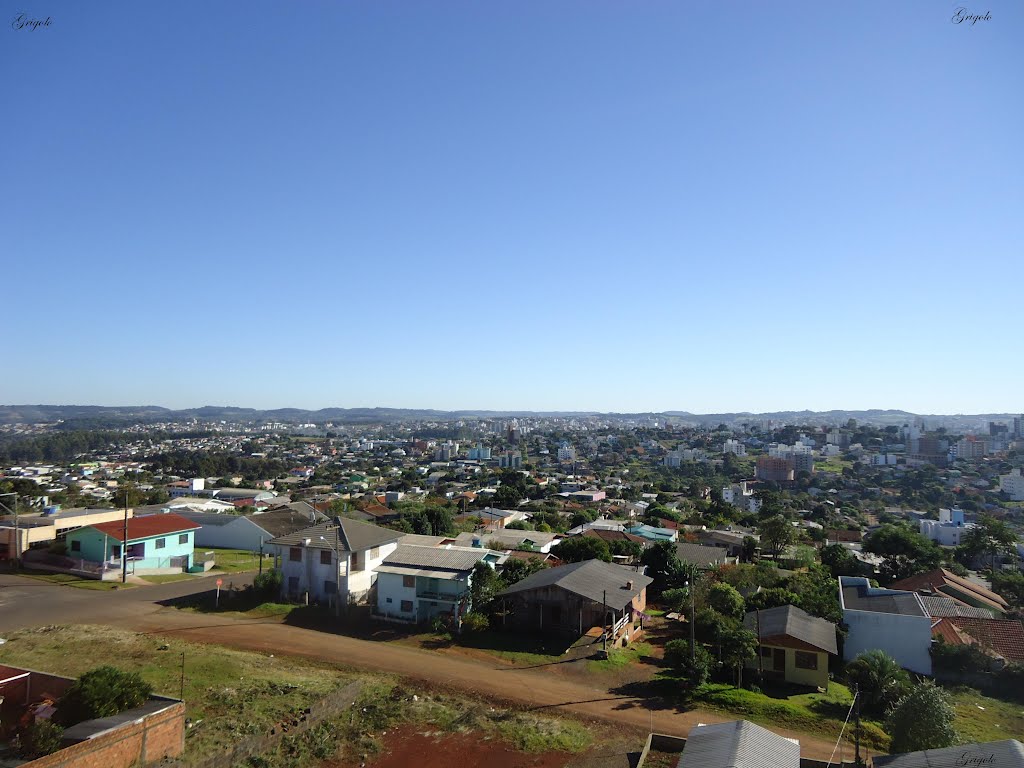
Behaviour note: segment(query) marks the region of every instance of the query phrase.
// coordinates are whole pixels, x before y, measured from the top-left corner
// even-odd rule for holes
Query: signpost
[[[222,577],[216,580],[216,594],[215,607],[219,609],[219,600],[220,590],[223,583]]]

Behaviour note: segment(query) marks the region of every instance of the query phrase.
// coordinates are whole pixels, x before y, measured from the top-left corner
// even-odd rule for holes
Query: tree
[[[774,587],[772,588],[764,589],[751,595],[747,598],[745,607],[746,611],[766,610],[766,609],[788,605],[799,605],[799,597],[793,592],[784,588]]]
[[[981,515],[976,525],[966,530],[961,538],[961,546],[966,553],[973,557],[985,554],[990,555],[992,571],[996,571],[996,558],[1002,554],[1011,554],[1015,551],[1016,541],[1016,536],[1007,523],[996,519],[988,515]]]
[[[1010,604],[1018,609],[1024,609],[1024,573],[1018,572],[1008,572],[994,571],[991,576],[992,589]]]
[[[678,556],[674,543],[666,541],[659,541],[644,551],[641,557],[641,563],[646,566],[646,574],[654,579],[651,588],[653,593],[660,594],[667,590],[684,586],[688,582],[693,583],[696,577],[696,569],[691,564],[682,562]]]
[[[135,673],[126,672],[111,666],[101,666],[82,675],[69,689],[56,706],[55,720],[66,727],[88,720],[111,716],[142,705],[152,693],[152,686]]]
[[[735,669],[737,675],[736,680],[737,689],[742,686],[742,672],[744,664],[749,660],[756,657],[758,650],[757,636],[752,632],[740,627],[728,627],[719,632],[719,640],[721,651],[721,659],[724,665]]]
[[[551,554],[565,562],[570,563],[596,559],[611,563],[612,558],[608,543],[599,538],[581,535],[567,538],[551,549]]]
[[[838,543],[827,545],[820,550],[820,558],[823,565],[828,568],[834,578],[841,576],[854,576],[860,574],[860,563],[850,550]]]
[[[752,563],[758,546],[757,539],[751,536],[746,536],[742,539],[740,554],[740,562],[745,563]]]
[[[664,660],[676,673],[680,683],[685,690],[691,691],[707,682],[713,661],[707,650],[702,645],[697,645],[691,654],[689,642],[680,638],[666,642],[664,652]]]
[[[943,690],[930,681],[925,681],[913,688],[911,692],[897,704],[886,721],[886,729],[892,737],[890,751],[896,753],[945,748],[957,743],[958,737],[953,725],[955,711]]]
[[[761,538],[769,547],[774,558],[778,559],[779,555],[795,538],[795,530],[788,520],[780,515],[776,515],[765,520],[759,525],[759,531]]]
[[[873,650],[861,654],[847,665],[846,674],[848,681],[859,688],[863,711],[876,717],[884,716],[909,690],[911,686],[908,674],[887,654],[881,650]]]
[[[502,567],[501,577],[506,587],[510,586],[535,573],[548,567],[546,563],[539,558],[522,559],[516,558],[509,558]]]
[[[879,555],[884,558],[882,574],[887,583],[908,577],[916,573],[933,570],[939,565],[942,559],[942,551],[935,543],[911,529],[901,525],[885,524],[864,540],[863,549],[868,552]]]
[[[33,760],[53,753],[62,748],[62,740],[64,729],[50,720],[40,719],[34,721],[18,733],[16,751],[19,756],[29,760]]]
[[[491,566],[483,562],[477,562],[473,569],[470,591],[471,611],[480,612],[484,611],[494,598],[504,587],[502,580]]]
[[[744,613],[744,600],[737,590],[728,584],[719,582],[711,585],[706,594],[706,601],[709,606],[721,615],[738,620],[742,618]]]

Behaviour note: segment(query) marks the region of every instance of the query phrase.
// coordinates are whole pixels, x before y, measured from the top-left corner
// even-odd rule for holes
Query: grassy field
[[[796,688],[765,686],[764,692],[760,693],[723,684],[713,683],[705,685],[696,692],[692,703],[756,722],[766,727],[781,726],[837,738],[852,701],[852,696],[848,688],[833,681],[826,694],[808,693]],[[863,719],[862,743],[871,748],[884,750],[888,745],[888,737],[877,724]]]
[[[259,569],[259,554],[244,550],[208,548],[197,554],[213,553],[216,564],[212,571],[227,573],[254,571]],[[264,565],[265,569],[270,567],[270,558],[265,558]]]
[[[458,645],[488,652],[499,658],[524,666],[547,664],[563,660],[565,648],[563,642],[551,645],[549,639],[520,635],[515,633],[488,630],[480,632],[465,632],[458,638]],[[438,641],[437,635],[431,635],[426,639],[420,638],[420,645],[428,647]]]
[[[649,656],[652,652],[652,646],[645,642],[640,642],[623,649],[612,649],[607,660],[590,660],[587,664],[588,671],[598,673],[616,670],[638,661],[645,656]]]
[[[118,667],[139,673],[161,694],[178,697],[182,683],[182,662],[184,658],[184,697],[193,727],[187,731],[185,758],[201,759],[247,736],[265,733],[298,717],[310,705],[344,684],[359,679],[364,687],[353,709],[302,734],[283,737],[278,746],[259,758],[259,768],[296,768],[332,758],[364,756],[380,750],[386,733],[402,723],[426,724],[446,732],[476,733],[500,739],[525,752],[585,750],[592,742],[592,733],[575,720],[501,708],[470,698],[406,688],[392,677],[354,673],[317,661],[233,650],[93,626],[51,627],[14,632],[0,648],[0,662],[74,677],[114,659]]]
[[[1024,703],[1013,703],[984,696],[971,689],[960,688],[950,691],[950,699],[956,710],[956,718],[954,725],[963,743],[980,742],[1015,738],[1020,739],[1024,731]]]
[[[820,471],[841,474],[844,468],[853,467],[853,462],[833,456],[823,460],[815,460],[815,471]]]
[[[50,573],[28,570],[20,570],[19,575],[30,578],[70,587],[85,589],[106,591],[119,589],[132,588],[134,584],[123,584],[119,581],[115,582],[103,581],[81,577],[65,573]]]

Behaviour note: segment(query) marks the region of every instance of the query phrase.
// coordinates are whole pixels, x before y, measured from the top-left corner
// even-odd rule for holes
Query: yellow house
[[[818,688],[828,688],[829,657],[837,654],[836,628],[834,624],[810,615],[791,604],[774,608],[750,612],[745,615],[744,626],[758,637],[758,656],[747,662],[747,668],[761,671],[766,678],[780,679],[790,683]]]

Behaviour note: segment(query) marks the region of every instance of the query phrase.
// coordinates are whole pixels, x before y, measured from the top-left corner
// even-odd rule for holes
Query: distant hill
[[[290,423],[383,424],[416,421],[523,417],[578,418],[597,416],[614,419],[659,418],[673,417],[682,421],[702,425],[731,424],[767,420],[798,424],[841,424],[853,418],[859,423],[883,426],[906,424],[916,417],[951,422],[1007,421],[1017,414],[984,414],[966,415],[916,414],[900,410],[873,410],[788,411],[761,413],[738,412],[710,414],[696,414],[684,411],[672,411],[661,413],[602,413],[590,411],[575,412],[501,411],[470,410],[450,411],[426,409],[372,408],[327,408],[316,410],[289,408],[266,410],[228,406],[204,406],[199,408],[175,410],[153,405],[115,407],[80,405],[0,405],[0,424],[19,424],[65,422],[65,428],[115,428],[131,424],[161,422],[275,422]]]

